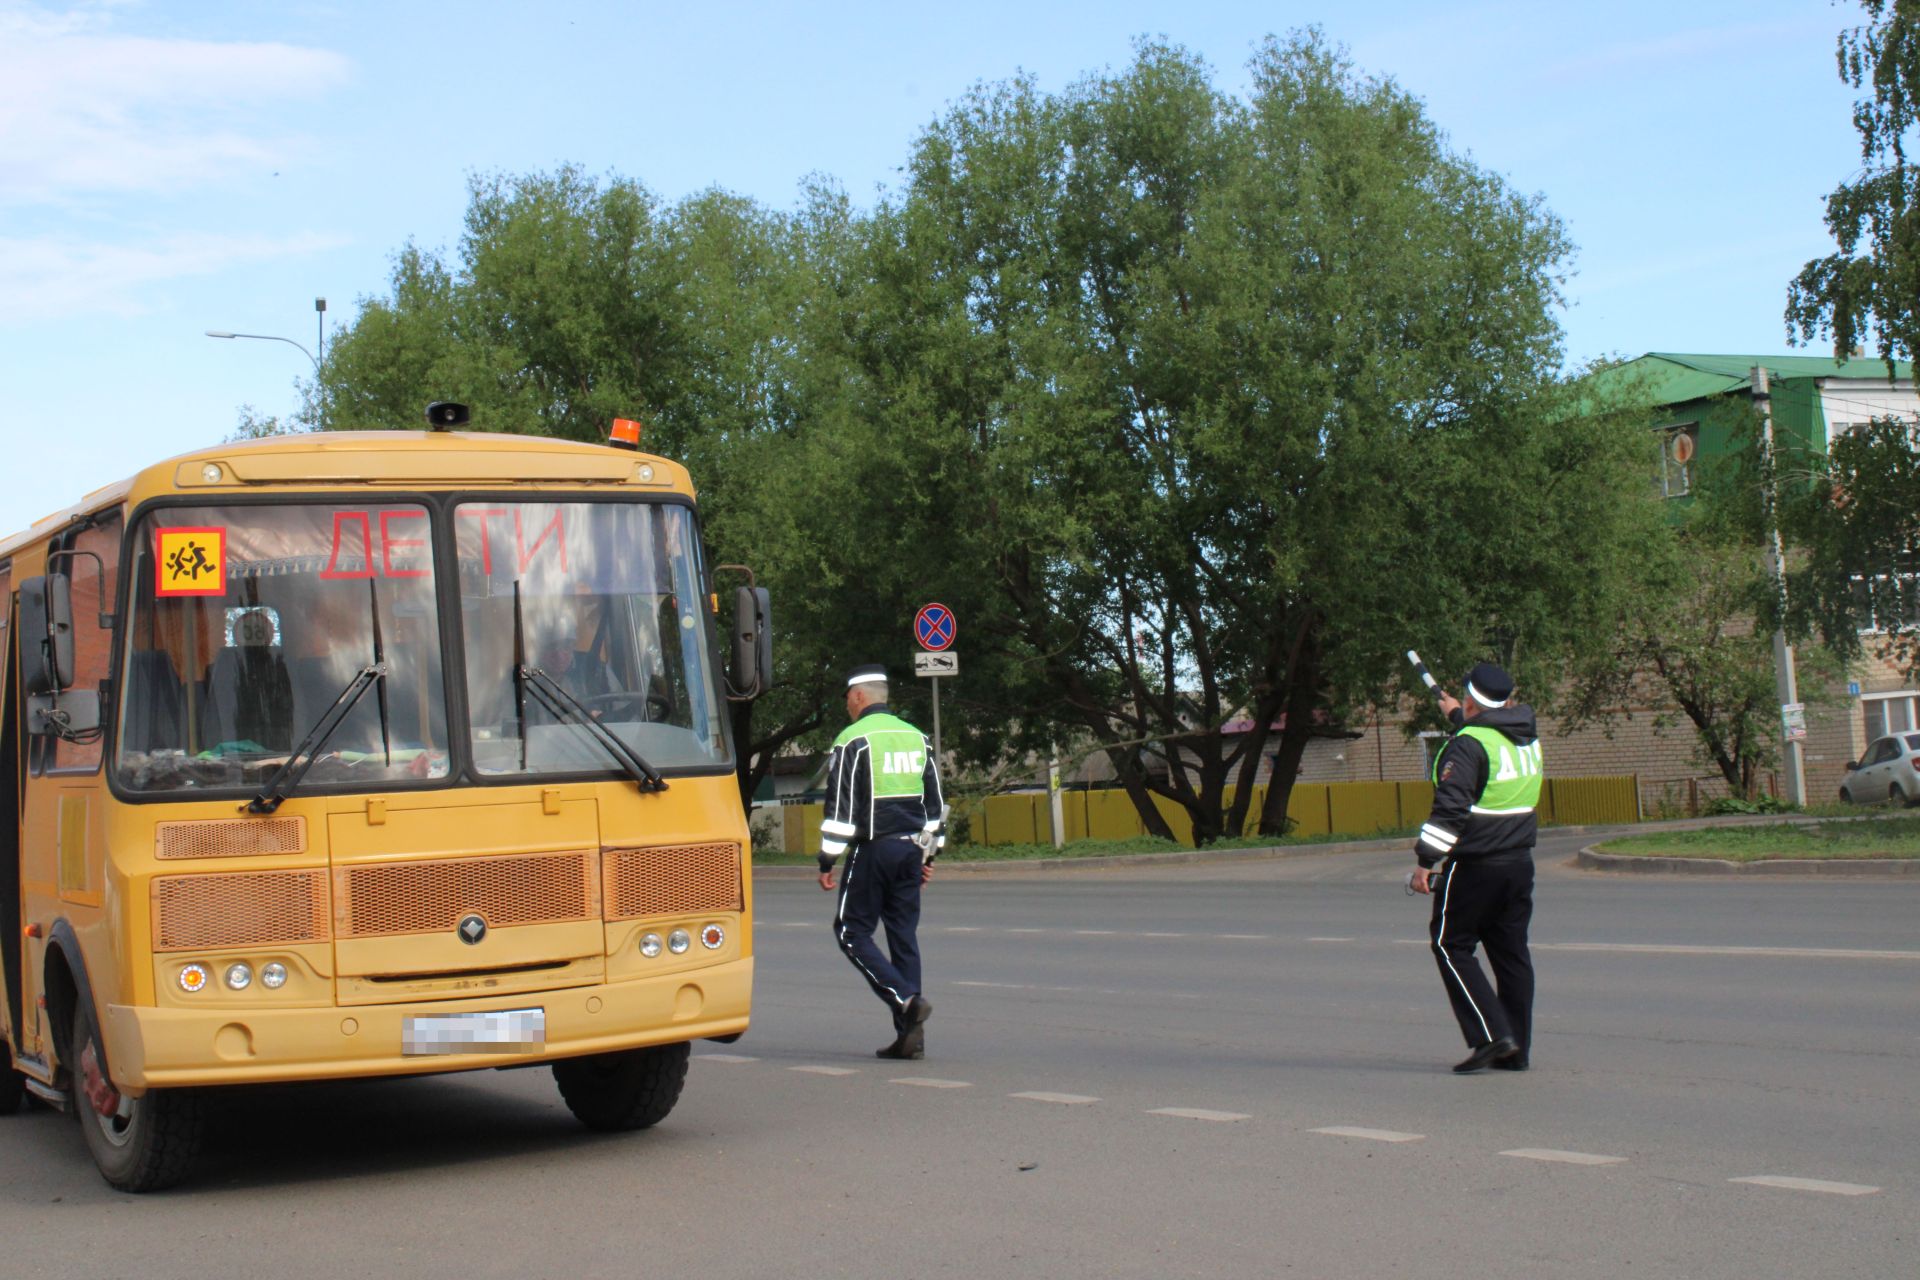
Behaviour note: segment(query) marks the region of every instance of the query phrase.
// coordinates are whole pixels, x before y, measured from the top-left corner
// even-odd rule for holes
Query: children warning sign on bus
[[[157,530],[156,595],[161,597],[225,595],[226,587],[225,558],[225,530],[220,528],[162,528]]]

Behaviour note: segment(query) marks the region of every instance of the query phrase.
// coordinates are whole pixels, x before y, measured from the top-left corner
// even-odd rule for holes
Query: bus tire
[[[122,1097],[119,1111],[113,1116],[102,1115],[88,1098],[81,1061],[94,1036],[85,1010],[77,1010],[69,1044],[77,1047],[73,1069],[75,1110],[89,1151],[104,1179],[118,1190],[137,1193],[167,1188],[186,1178],[197,1158],[205,1132],[204,1097],[193,1090],[152,1089],[139,1098]]]
[[[629,1131],[649,1128],[670,1114],[679,1097],[687,1074],[691,1045],[682,1043],[568,1059],[553,1063],[553,1074],[563,1099],[576,1118],[588,1128],[606,1132]]]

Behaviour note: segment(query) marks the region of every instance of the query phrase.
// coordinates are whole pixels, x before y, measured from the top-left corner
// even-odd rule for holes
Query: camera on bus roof
[[[427,406],[426,415],[429,426],[433,430],[440,431],[467,425],[470,421],[470,406],[455,402],[433,402]]]

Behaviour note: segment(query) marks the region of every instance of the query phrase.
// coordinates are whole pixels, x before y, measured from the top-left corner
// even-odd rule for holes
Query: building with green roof
[[[1741,449],[1749,437],[1756,368],[1766,368],[1772,402],[1776,447],[1782,457],[1824,455],[1831,438],[1877,417],[1896,416],[1920,420],[1920,397],[1915,394],[1911,363],[1859,358],[1838,361],[1830,356],[1716,355],[1660,352],[1612,365],[1588,380],[1594,401],[1647,408],[1650,428],[1662,436],[1659,484],[1667,498],[1686,498],[1691,492],[1698,467]]]

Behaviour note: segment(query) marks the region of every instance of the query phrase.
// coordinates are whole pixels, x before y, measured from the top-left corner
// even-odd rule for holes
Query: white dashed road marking
[[[1040,1091],[1018,1092],[1007,1095],[1013,1098],[1066,1105],[1086,1105],[1100,1102],[1099,1098],[1085,1095]]]
[[[1531,942],[1531,949],[1538,951],[1694,956],[1771,957],[1803,959],[1888,960],[1920,960],[1920,951],[1898,950],[1851,950],[1845,949],[1663,944],[1591,943],[1549,943]],[[1432,946],[1428,939],[1403,939],[1393,940],[1400,945]]]
[[[1194,1108],[1169,1107],[1165,1108],[1151,1109],[1148,1114],[1223,1123],[1248,1120],[1252,1118],[1249,1114]]]
[[[1082,929],[1074,931],[1077,936],[1110,936],[1114,935],[1119,931],[1113,930],[1091,929]]]
[[[1751,1176],[1729,1179],[1730,1182],[1784,1189],[1851,1196],[1862,1196],[1878,1193],[1882,1188],[1866,1185],[1787,1176]]]
[[[972,1087],[971,1082],[925,1077],[892,1078],[889,1083],[893,1084],[942,1089],[962,1089]]]
[[[732,1064],[741,1064],[759,1061],[758,1057],[725,1053],[702,1053],[695,1056],[697,1061]]]
[[[788,1068],[790,1071],[838,1077],[860,1074],[856,1069],[822,1065],[799,1065]]]
[[[1387,1130],[1357,1127],[1337,1126],[1309,1130],[1314,1133],[1392,1143],[1402,1143],[1422,1140],[1426,1135]]]
[[[1153,938],[1181,938],[1187,936],[1186,934],[1177,932],[1160,932],[1148,931],[1140,934],[1139,936]]]
[[[1318,936],[1308,938],[1308,942],[1322,942],[1331,943],[1350,942],[1355,940],[1351,937]]]
[[[1570,1151],[1550,1149],[1520,1148],[1500,1152],[1500,1155],[1534,1160],[1593,1166],[1625,1163],[1627,1158]]]

